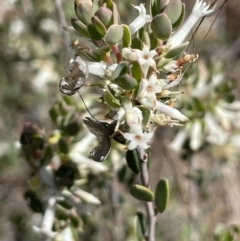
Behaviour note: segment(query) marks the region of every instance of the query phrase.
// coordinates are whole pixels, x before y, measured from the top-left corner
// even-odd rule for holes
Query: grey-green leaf
[[[180,0],[171,0],[171,1],[166,7],[163,12],[164,13],[167,15],[172,25],[176,23],[181,15],[182,11],[182,4]]]
[[[166,14],[162,13],[164,14],[159,14],[154,17],[151,23],[151,27],[155,37],[162,40],[167,40],[170,36],[172,32],[172,25],[169,19]]]
[[[108,30],[106,34],[104,39],[106,40],[104,41],[110,45],[114,45],[120,43],[123,37],[123,30],[122,26],[118,25],[112,25]]]

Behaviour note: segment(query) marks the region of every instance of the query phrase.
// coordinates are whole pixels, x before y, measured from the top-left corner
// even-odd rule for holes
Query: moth
[[[89,155],[94,161],[101,162],[106,159],[110,151],[111,147],[111,136],[114,134],[116,125],[117,125],[117,121],[113,121],[110,123],[97,121],[96,119],[91,119],[93,118],[86,117],[83,121],[84,123],[92,134],[93,134],[97,137],[99,144],[97,147],[93,148]]]
[[[64,77],[60,80],[59,84],[59,88],[62,93],[68,95],[73,95],[77,92],[78,92],[80,88],[84,85],[88,77],[89,73],[88,67],[87,63],[81,58],[82,57],[76,56],[74,60],[72,59],[70,60],[70,64],[69,73],[68,77]]]

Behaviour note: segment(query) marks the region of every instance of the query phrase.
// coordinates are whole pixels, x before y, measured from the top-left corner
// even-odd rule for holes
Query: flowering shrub
[[[131,195],[137,199],[145,202],[146,210],[146,216],[140,212],[136,212],[133,239],[153,241],[155,237],[155,227],[156,215],[165,211],[169,198],[169,189],[168,180],[164,179],[159,180],[153,192],[149,186],[148,165],[150,161],[149,148],[156,126],[181,126],[190,120],[174,106],[178,105],[176,96],[181,95],[183,91],[173,91],[181,82],[184,76],[184,67],[197,59],[198,55],[184,53],[189,43],[184,42],[188,34],[201,17],[205,16],[213,11],[204,1],[197,0],[191,14],[187,20],[183,21],[185,13],[185,6],[180,0],[147,2],[146,5],[133,6],[139,13],[138,17],[129,25],[121,24],[120,18],[116,4],[110,0],[101,1],[75,0],[74,4],[77,19],[71,18],[72,27],[64,28],[82,36],[71,45],[76,55],[69,61],[69,73],[59,81],[59,89],[64,94],[63,101],[57,101],[50,111],[50,115],[58,130],[46,136],[40,128],[29,123],[24,126],[21,142],[27,160],[34,170],[34,176],[30,183],[33,190],[25,192],[25,197],[34,211],[42,213],[43,217],[42,224],[34,227],[34,231],[47,240],[75,240],[80,236],[82,231],[90,222],[87,213],[95,210],[95,206],[100,205],[101,201],[92,194],[91,187],[88,192],[82,189],[86,183],[90,184],[95,175],[104,175],[104,178],[109,178],[105,172],[110,169],[117,169],[115,164],[114,151],[121,153],[116,157],[120,159],[126,151],[126,159],[128,167],[136,174],[140,174],[141,184],[130,185],[129,191]],[[73,101],[70,96],[80,92],[88,84],[94,86],[99,86],[102,92],[100,99],[108,113],[97,113],[108,120],[100,121],[93,113],[94,108],[89,108],[91,117],[87,117],[80,121],[81,117],[78,104]],[[89,82],[89,74],[94,75],[98,78],[97,84]],[[35,193],[45,187],[42,199]],[[193,133],[199,133],[201,128],[197,123]],[[195,141],[192,145],[193,149],[197,149],[201,145]],[[92,134],[86,132],[81,123],[83,122]],[[84,156],[89,148],[89,157]],[[88,96],[83,95],[84,100],[88,101]],[[91,105],[96,106],[96,102],[91,101]],[[93,141],[96,136],[99,143]],[[103,161],[108,164],[104,166]]]

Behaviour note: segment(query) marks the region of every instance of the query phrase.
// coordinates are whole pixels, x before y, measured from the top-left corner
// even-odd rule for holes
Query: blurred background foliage
[[[58,89],[59,80],[65,75],[65,67],[73,53],[67,48],[69,39],[63,33],[59,18],[58,1],[2,0],[0,11],[0,106],[1,110],[0,121],[0,235],[1,241],[28,240],[36,240],[32,234],[30,228],[32,213],[24,199],[23,194],[28,188],[32,170],[19,152],[20,145],[18,141],[25,122],[31,122],[40,126],[47,133],[51,133],[56,127],[49,116],[49,111],[53,105],[62,101],[62,96]],[[234,134],[236,138],[219,146],[205,141],[206,135],[202,141],[203,145],[196,152],[190,151],[189,147],[184,147],[188,152],[178,154],[168,148],[177,132],[184,127],[162,127],[157,130],[153,141],[152,154],[152,161],[150,169],[151,187],[155,189],[156,181],[160,178],[168,178],[170,182],[171,194],[170,203],[167,210],[158,217],[157,228],[157,240],[187,240],[219,240],[223,241],[238,240],[240,214],[239,143],[239,125],[233,125],[231,129],[231,138]],[[122,166],[118,171],[118,178],[110,178],[105,174],[88,173],[89,186],[86,188],[91,191],[104,203],[93,212],[93,216],[84,215],[80,216],[86,224],[80,240],[135,240],[131,237],[134,216],[138,202],[131,197],[128,192],[128,183],[132,183],[136,177]],[[240,58],[240,35],[239,20],[240,3],[236,1],[229,1],[217,19],[206,40],[203,39],[215,16],[206,19],[194,38],[194,43],[188,53],[195,53],[200,48],[200,60],[194,63],[187,73],[185,77],[196,74],[197,69],[200,65],[204,67],[209,76],[216,74],[213,70],[220,61],[217,71],[223,73],[226,81],[235,78],[235,88],[231,91],[237,101],[239,97],[239,87],[238,83]],[[129,23],[137,13],[130,5],[129,1],[118,1],[117,3],[123,22]],[[186,85],[183,79],[182,89],[186,93],[179,97],[180,103],[179,108],[187,107],[183,110],[188,115],[187,103],[192,101],[191,92],[192,84]],[[75,17],[73,2],[62,0],[62,7],[68,24],[70,25],[70,18]],[[115,188],[121,198],[117,207],[109,203],[110,192]],[[193,3],[185,0],[187,12],[191,11]],[[81,122],[84,109],[79,107],[82,112],[78,118]],[[239,123],[240,115],[236,116],[233,122]],[[196,78],[200,78],[203,74],[200,69]],[[71,42],[75,40],[76,36],[70,35]],[[76,96],[73,100],[79,103],[80,99]],[[190,120],[194,122],[195,115],[191,115]],[[222,96],[215,96],[215,100],[219,100]],[[204,102],[212,100],[209,96]],[[137,5],[137,1],[131,3]]]

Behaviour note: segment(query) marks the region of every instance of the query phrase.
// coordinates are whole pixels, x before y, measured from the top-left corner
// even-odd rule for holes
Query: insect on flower
[[[88,77],[89,73],[88,66],[87,64],[81,57],[77,56],[76,57],[73,61],[73,59],[70,60],[70,66],[69,73],[68,77],[64,77],[60,80],[59,87],[60,91],[64,94],[69,95],[73,95],[77,92],[78,92],[80,88],[84,85]]]

